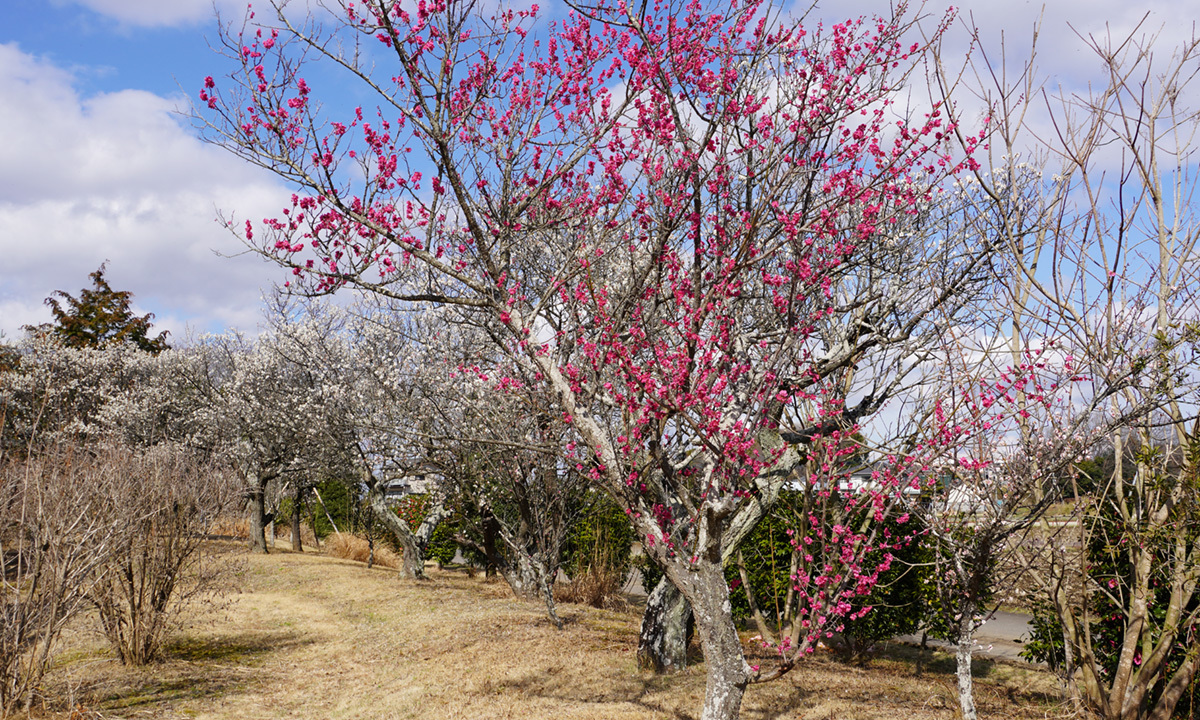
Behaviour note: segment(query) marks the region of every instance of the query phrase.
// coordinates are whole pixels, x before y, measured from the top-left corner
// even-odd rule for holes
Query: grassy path
[[[545,619],[540,606],[512,599],[505,585],[435,570],[429,582],[402,582],[391,571],[321,556],[283,552],[247,558],[241,591],[221,614],[200,618],[172,644],[170,660],[141,670],[123,668],[106,658],[96,640],[77,635],[52,679],[56,697],[73,697],[93,717],[199,718],[204,720],[422,718],[432,720],[510,718],[518,720],[692,718],[700,707],[704,682],[702,665],[683,675],[663,678],[637,672],[634,661],[638,617],[636,612],[609,612],[569,605],[560,607],[568,626],[559,632]],[[904,660],[877,660],[867,669],[817,658],[779,681],[749,689],[743,714],[746,719],[789,718],[856,720],[953,717],[949,667],[934,665],[918,676]],[[983,717],[1044,717],[1051,709],[1023,697],[1036,675],[997,664],[979,684]]]

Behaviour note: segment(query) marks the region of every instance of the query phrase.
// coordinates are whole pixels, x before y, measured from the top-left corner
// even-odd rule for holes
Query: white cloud
[[[253,218],[276,214],[288,196],[275,181],[218,148],[202,144],[172,113],[175,101],[134,89],[82,98],[73,87],[71,74],[6,44],[0,47],[0,160],[0,329],[11,336],[19,335],[21,325],[49,320],[49,311],[40,304],[55,289],[75,294],[90,283],[87,275],[108,259],[107,278],[114,289],[133,291],[139,312],[156,311],[156,325],[181,336],[183,317],[203,331],[233,325],[253,329],[258,315],[260,290],[285,273],[253,256],[219,258],[212,252],[241,253],[242,247],[215,219],[219,207]]]
[[[270,24],[276,16],[275,3],[284,6],[290,18],[298,18],[316,12],[321,5],[320,0],[51,0],[58,5],[77,5],[114,20],[121,25],[131,27],[175,27],[211,23],[218,13],[223,20],[240,22],[248,9],[255,13],[256,20]],[[513,5],[516,10],[532,0],[522,0],[521,4]]]
[[[1200,15],[1200,0],[1146,0],[1136,3],[1119,0],[1058,0],[1048,3],[1038,0],[1019,2],[996,2],[992,0],[964,0],[954,3],[914,5],[917,11],[926,14],[921,26],[931,30],[942,18],[944,9],[952,4],[957,10],[957,19],[945,37],[946,60],[963,57],[970,41],[969,27],[977,28],[980,41],[990,56],[999,61],[1002,40],[1006,48],[1011,71],[1027,60],[1034,28],[1040,22],[1037,64],[1043,73],[1060,79],[1071,88],[1084,87],[1102,69],[1094,53],[1087,49],[1084,39],[1091,36],[1101,39],[1109,36],[1118,41],[1133,31],[1143,19],[1138,35],[1158,35],[1158,49],[1170,49],[1190,37],[1193,31],[1191,19]],[[805,21],[812,25],[819,19],[828,23],[887,11],[885,6],[874,0],[821,0]],[[797,3],[797,8],[806,8],[809,3]]]
[[[102,15],[110,17],[124,24],[134,26],[171,26],[189,24],[211,20],[215,9],[223,15],[230,15],[241,12],[248,4],[245,0],[75,0],[75,3]]]

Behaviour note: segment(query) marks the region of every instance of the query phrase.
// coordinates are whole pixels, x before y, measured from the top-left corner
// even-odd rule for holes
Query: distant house
[[[951,485],[948,490],[943,490],[945,496],[943,510],[953,513],[972,514],[979,512],[987,508],[999,508],[1003,501],[992,496],[990,480],[985,477],[982,483],[960,481]]]
[[[390,480],[385,491],[385,501],[398,501],[409,495],[428,493],[434,489],[435,479],[429,475],[421,474],[422,475],[407,476]]]
[[[837,482],[838,489],[843,492],[852,492],[879,486],[878,477],[885,475],[890,468],[887,462],[883,460],[878,460],[873,462],[864,463],[843,472],[839,476]],[[807,475],[804,479],[792,481],[789,488],[795,490],[799,490],[807,486]],[[901,492],[907,496],[914,496],[920,493],[919,489],[906,486]]]

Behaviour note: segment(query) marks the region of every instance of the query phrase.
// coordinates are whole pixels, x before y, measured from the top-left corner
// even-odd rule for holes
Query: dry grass
[[[368,540],[349,533],[335,533],[327,538],[323,550],[330,556],[363,563],[367,563],[371,552]],[[389,548],[377,542],[374,549],[374,564],[394,569],[400,567],[401,558]]]
[[[554,589],[555,598],[560,602],[583,604],[599,609],[618,609],[626,607],[628,603],[621,592],[628,570],[615,560],[615,554],[601,525],[594,538],[591,550],[585,564],[568,583],[556,585]]]
[[[559,602],[582,604],[595,608],[608,609],[618,609],[627,604],[621,593],[624,578],[618,569],[602,564],[588,565],[585,571],[567,583],[556,585],[554,589],[555,599]]]
[[[226,516],[218,519],[211,527],[209,531],[211,535],[221,537],[240,540],[248,540],[250,536],[249,523],[246,518]]]
[[[400,581],[394,572],[341,559],[279,551],[248,558],[242,592],[227,611],[183,632],[169,647],[169,661],[139,671],[121,667],[84,633],[70,637],[64,656],[50,677],[50,692],[64,700],[59,718],[70,717],[64,705],[69,693],[78,717],[241,719],[274,718],[351,719],[427,718],[431,720],[518,718],[522,720],[680,719],[697,717],[704,688],[703,665],[675,677],[654,677],[635,669],[638,610],[617,612],[574,605],[560,608],[567,629],[555,631],[539,604],[517,601],[506,594],[503,584],[431,568],[429,581]],[[871,720],[953,718],[952,659],[940,655],[918,672],[910,658],[877,659],[868,670],[819,657],[776,682],[749,688],[742,717],[752,719]],[[1026,669],[983,663],[978,694],[982,717],[1044,718],[1057,712],[1036,689],[1053,687],[1048,677]]]

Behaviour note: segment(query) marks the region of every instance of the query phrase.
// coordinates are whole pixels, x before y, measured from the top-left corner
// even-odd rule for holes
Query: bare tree
[[[86,607],[89,593],[103,577],[103,571],[115,548],[120,516],[129,509],[115,507],[106,501],[106,492],[124,481],[118,455],[104,451],[90,451],[68,446],[49,446],[18,462],[0,456],[0,555],[3,559],[0,589],[0,714],[3,718],[23,708],[27,713],[53,656],[54,644],[63,628]]]
[[[1166,53],[1141,25],[1127,36],[1080,38],[1100,61],[1105,77],[1084,95],[1055,94],[1041,86],[1031,61],[1013,82],[1004,73],[1004,60],[986,64],[978,79],[996,122],[991,159],[977,178],[975,221],[1006,247],[1008,325],[992,334],[991,355],[1007,349],[1012,367],[1037,354],[1048,364],[1076,369],[1068,405],[1050,418],[1036,410],[1045,388],[1022,388],[1011,395],[1021,419],[1007,442],[1021,448],[1023,476],[1040,479],[1031,485],[1030,504],[1042,507],[1073,465],[1103,441],[1114,448],[1115,469],[1094,493],[1080,495],[1067,533],[1040,520],[1033,542],[1014,543],[1029,576],[1047,594],[1063,627],[1067,677],[1088,707],[1105,718],[1166,718],[1195,676],[1199,656],[1175,645],[1196,621],[1197,540],[1191,529],[1197,521],[1186,451],[1195,440],[1190,426],[1197,398],[1198,219],[1194,191],[1195,136],[1200,116],[1194,107],[1200,44],[1194,37]],[[1122,622],[1115,649],[1101,647],[1100,604]],[[1098,572],[1096,547],[1121,548],[1107,555],[1123,572]],[[1152,452],[1125,454],[1127,443],[1150,449],[1167,437],[1176,454]],[[1036,130],[1038,113],[1048,121]]]
[[[209,556],[203,549],[210,528],[237,496],[237,484],[228,470],[199,460],[179,447],[161,446],[144,450],[114,449],[104,457],[119,481],[91,488],[97,502],[121,509],[124,519],[113,532],[111,556],[101,564],[102,574],[87,596],[97,609],[104,633],[123,664],[143,665],[159,658],[167,635],[182,621],[185,611],[196,612],[198,604],[218,596],[229,573],[219,558]]]
[[[1116,518],[1116,524],[1082,523],[1080,545],[1087,546],[1101,538],[1121,544],[1128,573],[1107,579],[1074,566],[1086,591],[1082,599],[1071,599],[1060,582],[1053,600],[1081,675],[1081,693],[1087,704],[1108,718],[1167,718],[1196,675],[1200,657],[1195,646],[1176,652],[1176,643],[1192,630],[1200,614],[1196,582],[1200,572],[1200,538],[1196,534],[1196,430],[1188,427],[1199,397],[1196,373],[1200,282],[1200,222],[1195,201],[1195,138],[1200,119],[1195,103],[1195,79],[1200,67],[1200,40],[1193,38],[1166,55],[1152,52],[1156,39],[1138,29],[1126,39],[1089,38],[1089,45],[1103,63],[1109,81],[1089,97],[1065,100],[1059,106],[1060,153],[1074,180],[1091,233],[1075,241],[1093,285],[1099,280],[1102,318],[1085,337],[1093,373],[1131,366],[1144,379],[1112,399],[1110,413],[1151,401],[1161,409],[1132,426],[1145,451],[1135,456],[1132,482],[1123,473],[1125,434],[1117,431],[1110,436],[1118,460],[1112,477],[1097,498],[1097,515]],[[1089,606],[1096,595],[1109,596],[1125,615],[1114,672],[1104,670]],[[1166,455],[1148,451],[1162,430],[1185,457],[1172,471],[1165,463]],[[1166,607],[1152,610],[1160,585],[1166,585]],[[1116,165],[1105,173],[1106,160]]]

